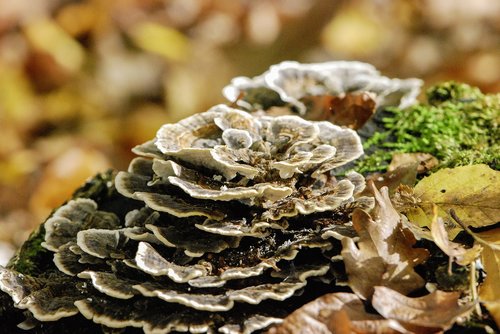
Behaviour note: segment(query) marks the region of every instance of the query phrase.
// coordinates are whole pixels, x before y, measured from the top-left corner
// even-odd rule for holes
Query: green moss
[[[17,271],[29,275],[38,275],[48,269],[45,266],[40,264],[50,263],[49,256],[51,260],[52,257],[48,250],[40,246],[44,240],[45,230],[43,225],[40,225],[38,229],[31,233],[30,237],[28,239],[23,245],[20,251],[16,256],[12,258],[7,267],[12,268]]]
[[[500,132],[498,126],[500,119],[500,94],[492,95],[484,95],[477,88],[462,84],[449,82],[430,88],[427,92],[428,103],[414,106],[404,110],[393,108],[388,110],[389,116],[382,119],[382,125],[385,130],[368,139],[364,144],[365,151],[369,153],[357,163],[357,170],[363,173],[385,170],[394,153],[414,153],[418,152],[429,153],[439,159],[440,163],[439,168],[484,163],[495,169],[500,169]]]
[[[443,102],[450,101],[471,101],[481,99],[484,97],[479,88],[470,86],[466,84],[450,81],[432,87],[428,89],[426,93],[427,101],[432,105],[437,105]]]

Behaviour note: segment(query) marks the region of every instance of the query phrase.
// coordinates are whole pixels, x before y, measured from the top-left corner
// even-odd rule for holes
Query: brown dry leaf
[[[376,107],[376,103],[370,94],[365,92],[360,94],[346,94],[342,96],[323,95],[321,96],[309,96],[302,99],[305,104],[310,106],[305,117],[310,120],[327,120],[334,124],[342,126],[346,126],[355,130],[361,128],[370,118],[375,113]]]
[[[415,266],[425,261],[428,256],[427,250],[412,247],[416,241],[412,232],[403,227],[399,215],[393,207],[390,201],[387,188],[383,187],[380,192],[372,185],[377,204],[373,214],[374,219],[367,213],[361,210],[357,210],[353,213],[352,222],[359,236],[359,241],[357,245],[353,239],[345,237],[342,241],[343,249],[341,253],[343,258],[348,276],[349,285],[354,292],[363,299],[369,299],[373,293],[375,286],[386,286],[402,293],[408,293],[423,286],[425,282],[414,270]]]
[[[418,205],[407,212],[408,219],[421,226],[431,226],[433,214],[433,205],[438,206],[438,215],[451,225],[448,231],[450,238],[454,238],[462,229],[458,225],[452,224],[448,213],[450,209],[455,210],[457,215],[462,219],[465,224],[475,227],[483,227],[495,224],[500,221],[500,172],[494,170],[483,164],[446,169],[442,169],[419,182],[414,189],[414,196],[419,201]]]
[[[384,318],[396,320],[403,326],[413,333],[433,333],[440,332],[449,328],[461,317],[466,315],[473,310],[475,304],[471,303],[460,305],[459,300],[460,292],[445,292],[437,290],[430,294],[422,297],[413,298],[407,297],[398,292],[386,287],[379,286],[375,288],[372,300],[372,305]]]
[[[431,233],[434,241],[439,248],[446,254],[450,257],[450,266],[453,261],[462,266],[468,265],[474,261],[479,257],[481,253],[483,248],[479,244],[475,244],[472,248],[467,249],[461,244],[450,241],[449,237],[443,222],[442,218],[438,217],[436,211],[431,227]],[[451,273],[451,265],[450,267],[450,275]]]
[[[361,299],[354,294],[350,293],[332,293],[320,297],[295,311],[285,318],[282,324],[269,330],[267,334],[344,334],[357,333],[361,334],[376,333],[384,334],[399,333],[399,324],[395,321],[385,319],[379,315],[367,313],[364,305]]]
[[[424,173],[432,169],[437,166],[439,162],[435,157],[430,154],[426,153],[397,153],[393,155],[390,165],[388,167],[388,172],[396,170],[401,167],[407,165],[416,165],[418,174]]]
[[[378,190],[383,187],[387,187],[390,194],[394,194],[398,188],[402,185],[412,187],[416,184],[417,168],[417,163],[413,164],[404,164],[399,166],[392,171],[388,171],[384,173],[374,173],[369,175],[366,179],[367,183],[372,182]],[[361,194],[357,196],[373,196],[373,191],[372,193],[371,187],[366,187]]]

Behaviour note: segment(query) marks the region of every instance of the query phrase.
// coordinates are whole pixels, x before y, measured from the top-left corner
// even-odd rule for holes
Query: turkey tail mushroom
[[[363,155],[361,140],[355,131],[335,124],[306,120],[297,115],[271,116],[240,110],[254,102],[241,100],[238,108],[220,105],[175,123],[162,126],[154,139],[136,147],[133,151],[139,156],[132,161],[127,171],[118,172],[115,178],[105,182],[98,196],[74,199],[57,209],[43,226],[43,251],[53,257],[53,263],[47,270],[32,277],[16,270],[16,266],[0,269],[0,289],[11,297],[17,308],[28,310],[40,323],[78,316],[108,328],[140,328],[146,333],[190,332],[251,333],[281,322],[284,317],[319,295],[336,290],[337,273],[343,268],[333,270],[332,252],[338,255],[341,249],[340,238],[355,236],[349,215],[357,208],[370,209],[374,204],[373,198],[360,196],[365,184],[364,177],[354,171],[340,178],[336,170]],[[310,65],[288,62],[274,66],[262,76],[252,79],[237,78],[224,92],[227,97],[261,87],[275,92],[281,102],[290,103],[303,115],[305,106],[300,98],[308,95],[366,90],[378,94],[377,103],[382,106],[388,96],[397,95],[403,105],[415,95],[416,83],[371,78],[378,73],[372,66],[360,63],[338,62]]]

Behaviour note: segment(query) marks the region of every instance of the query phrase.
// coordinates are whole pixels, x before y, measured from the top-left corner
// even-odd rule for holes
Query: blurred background
[[[108,168],[125,169],[132,156],[129,150],[135,145],[152,138],[161,124],[175,121],[224,101],[220,90],[236,75],[256,76],[266,70],[270,65],[285,60],[312,62],[335,60],[359,60],[371,63],[389,77],[421,77],[429,85],[438,81],[454,79],[479,86],[485,92],[500,92],[500,0],[419,0],[415,1],[375,0],[338,1],[326,0],[0,0],[0,264],[4,264],[35,227],[45,219],[52,209],[62,204],[80,184],[97,172]]]

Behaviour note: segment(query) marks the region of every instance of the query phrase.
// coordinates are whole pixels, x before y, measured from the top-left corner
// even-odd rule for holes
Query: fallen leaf
[[[416,209],[420,203],[419,199],[415,197],[413,187],[406,185],[402,184],[397,187],[392,198],[395,208],[400,212],[408,213],[410,209]]]
[[[437,205],[439,217],[443,218],[446,224],[450,238],[454,238],[462,229],[457,224],[453,223],[449,215],[449,210],[453,209],[466,225],[476,227],[483,227],[495,224],[500,221],[500,172],[492,169],[485,164],[458,167],[451,169],[442,169],[419,182],[414,189],[414,195],[419,203],[407,211],[408,218],[413,222],[421,226],[431,226],[433,215],[433,205]]]
[[[412,248],[416,241],[412,232],[403,227],[399,214],[393,207],[390,201],[387,188],[383,187],[380,192],[372,185],[377,205],[373,211],[373,218],[363,210],[355,210],[352,217],[353,225],[359,236],[357,246],[354,239],[346,238],[342,239],[343,248],[341,252],[348,276],[349,285],[354,292],[363,299],[369,299],[373,293],[375,286],[386,286],[402,293],[408,293],[423,286],[426,282],[414,270],[415,266],[425,261],[428,256],[428,251],[424,249]]]
[[[375,113],[376,107],[376,102],[369,93],[365,92],[360,94],[356,94],[348,93],[341,96],[324,95],[316,96],[308,96],[302,99],[305,104],[308,105],[308,111],[305,117],[310,120],[321,121],[325,120],[337,125],[346,126],[355,130],[361,128],[370,118]]]
[[[392,159],[388,167],[388,171],[393,171],[403,166],[408,165],[416,165],[418,175],[429,171],[438,165],[438,161],[435,157],[430,154],[426,153],[397,153],[392,156]]]
[[[489,230],[475,233],[471,233],[474,238],[482,244],[485,245],[490,248],[497,251],[500,251],[500,228],[497,228]]]
[[[386,287],[379,286],[375,288],[372,300],[372,305],[384,318],[396,320],[404,327],[414,333],[435,333],[449,328],[456,322],[458,318],[466,315],[473,310],[475,303],[469,303],[462,306],[459,302],[460,292],[445,292],[437,290],[430,294],[422,297],[412,298],[403,295],[398,292]]]
[[[74,73],[80,70],[85,60],[85,52],[81,45],[76,41],[54,21],[49,19],[42,19],[38,20],[34,20],[23,28],[26,35],[27,39],[34,48],[38,50],[46,53],[53,57],[56,63],[72,73]]]
[[[416,184],[417,168],[417,164],[407,164],[396,167],[396,169],[382,173],[373,173],[366,177],[366,183],[372,182],[378,190],[383,187],[387,187],[390,194],[394,194],[398,188],[402,185],[412,187]],[[367,187],[357,196],[373,196],[373,191],[372,193],[371,187]]]
[[[482,264],[487,275],[485,280],[479,288],[479,296],[480,300],[485,306],[492,316],[498,326],[500,327],[500,284],[499,286],[500,278],[500,251],[491,247],[484,247],[481,257]],[[500,242],[500,228],[496,228],[494,233],[489,231],[488,236],[493,244],[498,246]]]
[[[469,227],[465,225],[462,221],[456,214],[455,210],[450,210],[450,214],[455,221],[469,234],[470,234],[477,243],[492,249],[496,251],[500,251],[500,228],[495,228],[491,229],[487,227],[487,230],[476,232],[472,231]]]
[[[150,22],[137,24],[130,30],[129,35],[134,43],[139,47],[146,51],[157,54],[168,60],[179,61],[185,60],[189,54],[190,50],[190,43],[187,37],[182,33],[172,28],[162,25]],[[163,41],[163,43],[159,43],[156,41]]]
[[[397,329],[402,329],[400,325],[395,321],[385,319],[379,315],[367,313],[364,305],[361,299],[354,294],[350,293],[331,293],[320,297],[295,311],[285,318],[282,324],[269,330],[267,334],[347,334],[356,333],[360,334],[377,333],[383,334],[400,333]]]
[[[431,227],[431,233],[434,241],[439,248],[446,254],[450,257],[450,263],[449,272],[451,276],[451,262],[455,262],[458,264],[463,266],[468,265],[474,261],[479,257],[481,253],[483,248],[479,244],[475,244],[472,248],[466,248],[461,244],[450,241],[446,230],[442,218],[438,217],[436,211]]]

